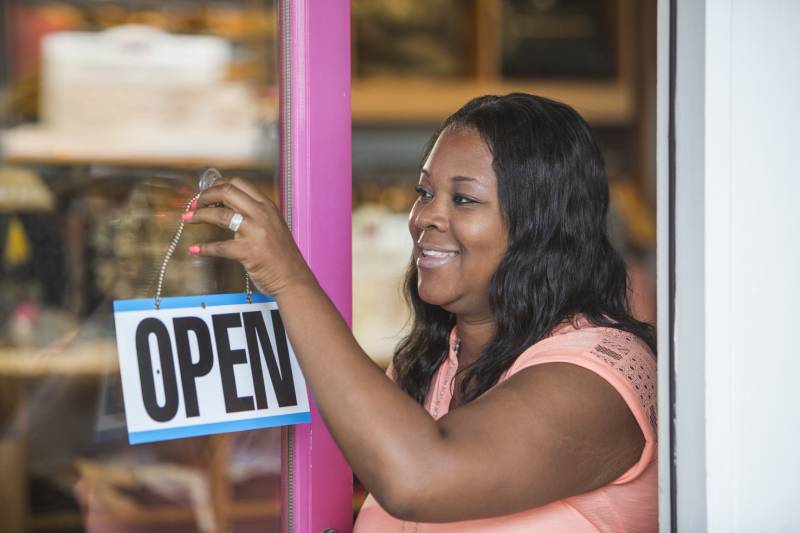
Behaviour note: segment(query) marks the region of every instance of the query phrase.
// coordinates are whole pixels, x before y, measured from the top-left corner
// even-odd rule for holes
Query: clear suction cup
[[[215,168],[209,168],[203,172],[199,179],[198,183],[198,187],[201,192],[206,190],[212,186],[216,180],[222,177],[221,173]]]

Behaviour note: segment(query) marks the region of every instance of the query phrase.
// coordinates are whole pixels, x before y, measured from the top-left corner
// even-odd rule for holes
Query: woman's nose
[[[435,198],[427,203],[419,206],[415,219],[415,225],[419,230],[434,229],[444,231],[447,227],[448,222],[445,210],[439,201]]]

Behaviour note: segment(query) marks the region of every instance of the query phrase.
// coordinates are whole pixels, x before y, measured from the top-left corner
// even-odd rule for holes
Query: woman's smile
[[[451,264],[457,259],[460,252],[456,250],[444,248],[423,243],[418,243],[418,250],[416,263],[418,268],[436,268],[446,266]]]

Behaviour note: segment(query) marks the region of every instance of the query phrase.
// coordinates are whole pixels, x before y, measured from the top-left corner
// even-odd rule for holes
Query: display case
[[[351,530],[352,476],[314,407],[310,424],[130,446],[125,429],[111,301],[118,299],[153,296],[158,265],[177,226],[184,203],[197,190],[197,175],[209,165],[250,180],[282,207],[299,245],[321,282],[346,318],[350,314],[349,7],[343,0],[316,7],[299,0],[106,1],[7,0],[1,3],[2,48],[0,159],[0,467],[7,478],[0,489],[2,531],[290,531]],[[167,296],[243,291],[240,265],[190,256],[182,246],[172,258],[163,290]],[[225,237],[224,232],[190,227],[181,242],[190,243]],[[327,211],[323,225],[311,212],[332,193],[348,200]],[[307,112],[311,104],[331,109],[323,121]],[[309,172],[325,165],[325,183]],[[324,94],[322,87],[339,87],[334,96]]]

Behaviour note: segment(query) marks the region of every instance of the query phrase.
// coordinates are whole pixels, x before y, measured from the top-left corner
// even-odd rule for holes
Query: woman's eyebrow
[[[481,184],[479,180],[476,178],[468,176],[456,175],[449,178],[453,182],[472,182],[476,183]],[[420,169],[420,174],[430,179],[430,173],[425,169]]]

